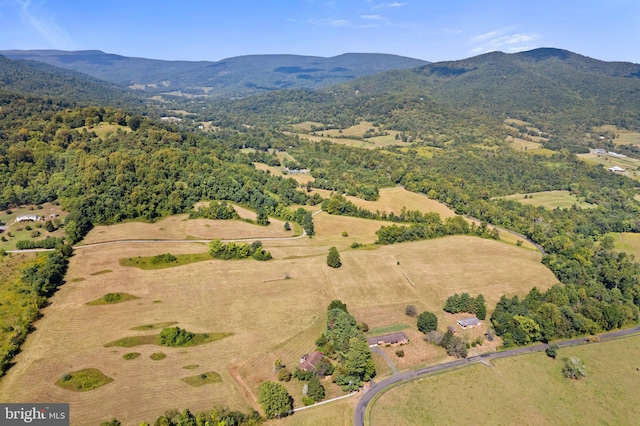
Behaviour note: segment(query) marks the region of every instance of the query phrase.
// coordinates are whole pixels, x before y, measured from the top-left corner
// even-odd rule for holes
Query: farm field
[[[598,206],[582,201],[568,191],[544,191],[546,192],[541,192],[525,194],[515,194],[504,197],[499,197],[509,200],[515,200],[524,204],[528,204],[536,206],[541,206],[547,209],[564,208],[570,208],[574,206],[585,209],[586,208],[594,208]]]
[[[314,218],[317,235],[312,238],[269,241],[266,236],[288,236],[279,220],[266,227],[238,221],[185,220],[185,215],[170,217],[152,224],[134,222],[92,229],[84,242],[94,242],[138,238],[263,238],[264,247],[275,256],[270,262],[211,260],[158,270],[143,270],[119,265],[122,258],[168,254],[202,253],[208,249],[203,243],[114,244],[83,248],[72,256],[66,282],[54,296],[26,342],[14,366],[0,384],[0,401],[70,401],[73,423],[96,424],[115,417],[127,424],[152,421],[169,408],[205,410],[219,404],[234,409],[258,408],[256,400],[258,386],[262,380],[276,380],[271,366],[277,357],[293,370],[301,355],[314,349],[314,343],[325,327],[326,307],[332,299],[342,299],[356,318],[374,328],[403,323],[414,327],[415,320],[403,314],[407,304],[437,312],[442,328],[456,319],[441,310],[446,298],[456,292],[482,293],[491,309],[501,295],[525,294],[533,285],[543,290],[557,282],[553,274],[540,263],[540,253],[491,240],[460,236],[386,246],[374,246],[375,232],[384,222],[319,213]],[[139,356],[128,360],[122,357],[133,349],[103,345],[125,337],[158,334],[158,330],[131,329],[149,324],[173,323],[194,333],[234,333],[222,340],[186,348],[161,347],[149,344],[134,347]],[[348,399],[337,403],[315,407],[280,421],[284,424],[350,424],[354,400]],[[88,392],[71,392],[54,385],[63,374],[88,368],[96,368],[114,381]],[[413,342],[405,347],[407,357],[395,366],[403,369],[447,359],[444,351],[425,344],[415,330],[408,329]],[[139,298],[115,304],[91,305],[85,304],[117,291]],[[194,387],[182,380],[204,373],[219,374],[221,381]],[[335,245],[340,252],[343,265],[339,270],[326,266],[327,250]],[[286,385],[299,406],[302,384],[293,380]],[[327,397],[343,395],[334,385],[327,385]],[[368,245],[358,249],[349,248],[354,240]],[[413,195],[405,195],[407,205]],[[340,236],[345,229],[349,237]]]
[[[85,126],[78,129],[79,130],[87,129],[86,130],[95,132],[98,137],[103,138],[109,133],[116,133],[117,131],[121,131],[129,133],[132,132],[131,127],[121,125],[102,122],[99,125],[90,127]]]
[[[497,360],[492,367],[478,364],[459,370],[428,377],[396,387],[381,396],[371,407],[371,425],[485,424],[553,425],[560,424],[638,424],[640,420],[640,409],[635,402],[640,391],[638,352],[640,348],[640,335],[614,341],[571,348],[561,349],[556,360],[550,359],[544,352]],[[562,357],[577,357],[583,360],[587,370],[586,378],[578,381],[566,379],[561,375]]]
[[[374,201],[367,201],[360,198],[347,196],[346,198],[359,207],[375,212],[376,210],[389,213],[400,214],[403,206],[408,210],[416,210],[424,213],[429,212],[434,212],[439,213],[442,220],[448,217],[455,216],[455,212],[445,205],[435,200],[430,199],[426,195],[408,191],[401,187],[395,187],[393,188],[384,188],[379,191],[380,196],[378,200]]]
[[[628,157],[613,157],[609,155],[597,154],[594,152],[586,154],[577,154],[577,157],[589,163],[602,165],[607,168],[617,166],[625,169],[627,171],[622,174],[636,180],[640,180],[640,177],[637,171],[640,166],[640,160]]]

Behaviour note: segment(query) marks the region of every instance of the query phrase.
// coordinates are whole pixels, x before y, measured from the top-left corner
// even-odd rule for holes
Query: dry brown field
[[[314,216],[316,237],[270,241],[266,237],[288,235],[278,220],[265,228],[240,221],[185,220],[185,215],[167,218],[152,224],[128,223],[92,229],[85,242],[94,242],[136,238],[259,238],[275,258],[269,262],[212,260],[160,270],[144,270],[120,266],[119,259],[129,257],[202,252],[208,248],[201,243],[126,243],[83,248],[72,257],[65,283],[54,296],[17,358],[17,363],[0,383],[0,401],[70,402],[72,424],[96,424],[114,417],[127,425],[154,420],[168,408],[204,410],[220,404],[235,409],[256,408],[257,389],[262,380],[276,380],[271,368],[277,357],[293,370],[301,355],[314,349],[314,342],[325,326],[325,308],[332,299],[342,299],[356,318],[373,328],[403,323],[413,326],[415,320],[403,315],[407,303],[437,313],[442,327],[451,319],[441,309],[447,297],[456,292],[483,293],[491,310],[501,295],[525,294],[534,285],[544,290],[558,281],[540,262],[540,253],[500,242],[461,236],[386,246],[374,246],[375,232],[384,222],[320,214]],[[133,327],[171,321],[192,332],[230,332],[234,335],[212,343],[186,348],[174,348],[145,345],[133,348],[103,347],[107,343],[131,335],[156,334],[158,330],[134,331]],[[277,423],[288,424],[351,424],[354,397],[303,411]],[[115,381],[87,393],[69,392],[54,385],[65,372],[96,367]],[[412,343],[405,347],[407,356],[396,364],[401,369],[445,360],[444,352],[421,341],[418,333],[411,329]],[[85,304],[112,291],[136,295],[139,299],[111,305],[90,306]],[[218,372],[223,382],[194,388],[180,379],[204,372]],[[339,270],[326,266],[327,250],[333,245],[339,249],[343,265]],[[299,406],[302,386],[294,380],[287,385]],[[134,351],[142,354],[134,360],[123,360],[123,354]],[[168,356],[156,362],[148,357],[157,351]],[[336,387],[326,386],[329,397],[342,394]],[[349,248],[354,241],[372,245],[357,249]],[[413,196],[406,195],[404,205],[411,202]],[[430,200],[422,197],[412,202],[422,203]],[[349,237],[340,236],[346,229]]]
[[[269,166],[263,163],[253,163],[257,170],[268,171],[275,176],[280,176],[295,179],[300,185],[305,185],[309,182],[314,180],[314,177],[310,174],[284,174],[281,167],[277,167]]]
[[[520,151],[529,151],[538,150],[544,147],[541,143],[530,141],[518,138],[514,138],[511,136],[507,136],[507,141],[510,142],[510,146],[514,149]]]
[[[375,212],[376,210],[389,213],[400,214],[402,207],[406,207],[407,210],[415,210],[423,212],[434,212],[439,213],[442,220],[448,217],[455,216],[455,212],[445,205],[422,194],[408,191],[401,187],[396,187],[392,188],[384,188],[379,191],[380,196],[378,200],[374,201],[368,201],[354,197],[345,197],[359,207]]]
[[[271,225],[266,227],[259,226],[239,220],[213,221],[205,219],[188,219],[188,215],[178,215],[166,218],[154,223],[131,222],[110,226],[96,226],[80,244],[90,244],[109,241],[140,239],[171,240],[210,239],[240,239],[284,237],[290,237],[291,233],[284,230],[284,222],[270,217]],[[255,219],[255,213],[234,205],[235,210],[243,217]]]

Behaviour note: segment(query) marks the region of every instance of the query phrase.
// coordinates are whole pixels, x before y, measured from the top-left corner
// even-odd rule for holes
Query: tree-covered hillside
[[[35,61],[15,61],[0,55],[0,90],[10,92],[43,97],[54,98],[70,105],[74,103],[79,105],[104,104],[121,106],[138,107],[144,104],[144,100],[127,89],[89,76],[75,71],[59,68]]]

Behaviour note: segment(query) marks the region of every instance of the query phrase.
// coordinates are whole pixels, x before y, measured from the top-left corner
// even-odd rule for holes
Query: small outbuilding
[[[478,318],[476,317],[470,317],[472,318],[467,318],[459,320],[457,321],[458,325],[462,327],[464,329],[476,327],[481,325],[482,324]]]
[[[409,342],[408,336],[403,332],[398,332],[384,335],[370,338],[366,339],[370,347],[389,345],[393,345],[406,344]]]

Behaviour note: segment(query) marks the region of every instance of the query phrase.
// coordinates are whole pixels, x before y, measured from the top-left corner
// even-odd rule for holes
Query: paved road
[[[545,343],[539,345],[524,347],[498,352],[492,352],[468,358],[455,360],[451,362],[418,369],[405,372],[395,375],[380,382],[373,384],[369,390],[361,397],[356,406],[354,416],[354,426],[364,426],[365,413],[368,405],[374,397],[384,391],[391,386],[401,382],[413,380],[419,377],[433,373],[467,366],[478,362],[543,351],[548,347]],[[640,325],[630,329],[620,330],[604,334],[598,336],[600,342],[613,340],[617,338],[634,334],[640,332]],[[590,338],[580,338],[556,342],[560,348],[586,344],[590,342]]]

